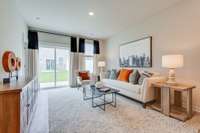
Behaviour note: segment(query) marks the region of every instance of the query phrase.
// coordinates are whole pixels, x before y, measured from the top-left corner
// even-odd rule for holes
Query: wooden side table
[[[152,108],[156,110],[161,112],[166,115],[180,120],[183,121],[185,121],[191,118],[192,116],[192,89],[196,88],[194,87],[196,86],[178,83],[175,85],[171,85],[164,83],[153,83],[152,85],[155,90],[155,92],[156,102],[149,106]],[[186,92],[187,96],[186,101],[186,109],[182,107],[182,93],[185,92]],[[174,102],[175,103],[171,104],[171,95],[173,90],[174,92]]]

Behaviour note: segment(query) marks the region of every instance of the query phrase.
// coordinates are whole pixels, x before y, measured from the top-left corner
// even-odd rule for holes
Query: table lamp
[[[174,85],[176,84],[176,80],[175,71],[176,68],[180,68],[183,67],[184,63],[183,55],[165,55],[163,56],[162,57],[162,67],[167,68],[169,68],[169,73],[168,77],[167,84]]]
[[[98,66],[100,69],[100,79],[102,79],[103,75],[103,69],[106,65],[105,61],[100,61],[98,62]]]

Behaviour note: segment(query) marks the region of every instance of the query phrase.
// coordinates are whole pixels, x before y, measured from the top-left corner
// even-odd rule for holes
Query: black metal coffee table
[[[117,103],[117,101],[116,96],[119,91],[119,90],[108,87],[103,87],[105,88],[109,88],[109,90],[107,91],[102,91],[98,88],[97,88],[93,85],[92,85],[88,87],[90,94],[90,96],[86,96],[87,91],[86,88],[83,88],[83,99],[86,100],[91,100],[92,102],[92,107],[94,108],[98,107],[103,110],[105,111],[107,103],[108,104],[109,104],[113,106],[114,107],[116,107]],[[111,99],[106,98],[110,95],[111,97]]]

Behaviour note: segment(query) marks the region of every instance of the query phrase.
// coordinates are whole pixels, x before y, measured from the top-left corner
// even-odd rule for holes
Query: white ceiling
[[[137,23],[155,14],[156,13],[161,11],[181,1],[182,0],[17,0],[19,8],[28,24],[30,26],[42,29],[60,32],[64,33],[84,36],[92,38],[104,39],[109,37],[123,30],[129,26],[132,26]],[[95,13],[94,17],[87,14],[91,11]],[[36,17],[40,17],[40,20],[36,20]]]

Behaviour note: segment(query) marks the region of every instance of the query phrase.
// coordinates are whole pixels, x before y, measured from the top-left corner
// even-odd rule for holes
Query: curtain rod
[[[47,31],[38,30],[34,30],[30,29],[30,31],[40,32],[43,33],[50,34],[64,36],[71,37],[75,37],[77,36],[72,36],[60,33],[56,33]],[[84,39],[90,40],[94,40],[96,39],[91,39],[83,37]],[[82,38],[82,37],[78,37],[81,38]]]

